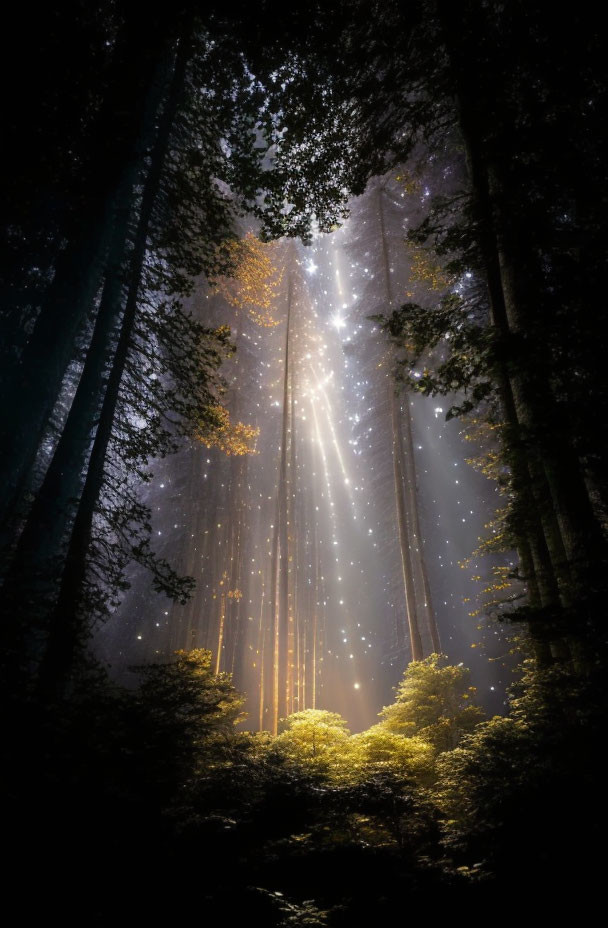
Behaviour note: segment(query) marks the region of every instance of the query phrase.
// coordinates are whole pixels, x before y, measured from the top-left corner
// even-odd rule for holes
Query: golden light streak
[[[326,391],[324,384],[318,376],[313,364],[311,362],[311,369],[317,380],[317,388],[324,400],[324,409],[331,434],[334,448],[340,467],[349,498],[352,504],[354,500],[350,483],[350,478],[346,468],[333,421],[332,415],[332,406]]]

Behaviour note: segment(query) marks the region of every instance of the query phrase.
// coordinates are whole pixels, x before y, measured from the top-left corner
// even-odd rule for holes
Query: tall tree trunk
[[[77,245],[60,256],[46,302],[20,360],[12,383],[6,388],[2,401],[2,421],[0,425],[0,445],[11,448],[11,454],[4,456],[0,473],[0,516],[4,533],[14,534],[20,506],[34,467],[38,451],[57,401],[68,367],[74,356],[76,338],[96,297],[103,272],[105,253],[110,238],[111,224],[109,212],[105,203],[104,213],[80,240]]]
[[[266,706],[265,714],[267,714],[271,733],[277,735],[279,712],[278,706],[279,700],[279,547],[280,525],[280,510],[279,487],[277,493],[273,530],[271,553],[270,577],[269,614],[269,626],[267,638],[268,643],[265,649],[265,660],[264,679],[267,687]],[[279,481],[282,466],[279,462]]]
[[[194,508],[191,533],[184,532],[181,562],[178,567],[180,574],[194,577],[196,581],[195,593],[181,609],[176,603],[171,610],[171,623],[180,621],[184,630],[183,647],[188,650],[198,647],[198,627],[195,606],[197,599],[196,594],[201,587],[200,569],[202,552],[204,541],[203,526],[203,516],[208,518],[209,512],[203,504],[201,481],[203,462],[203,448],[194,446],[190,451],[190,479],[186,497],[194,503]]]
[[[524,441],[521,417],[523,411],[517,401],[517,389],[514,385],[512,374],[500,360],[495,370],[503,410],[508,431],[514,481],[528,514],[528,523],[536,525],[530,530],[539,542],[532,547],[539,551],[545,547],[549,554],[550,566],[539,561],[535,564],[538,582],[543,584],[548,593],[551,587],[559,589],[561,598],[565,599],[570,582],[570,575],[563,542],[553,509],[551,496],[542,465]],[[506,309],[499,264],[493,233],[493,213],[484,166],[468,126],[474,119],[469,117],[466,101],[460,100],[461,126],[464,139],[471,184],[480,226],[479,238],[487,280],[491,323],[504,344],[508,344],[511,336]]]
[[[115,346],[114,341],[121,314],[124,283],[124,264],[130,203],[125,202],[115,233],[112,253],[109,258],[105,284],[83,371],[60,438],[17,544],[2,590],[3,597],[12,603],[18,601],[19,590],[26,584],[40,585],[42,597],[52,592],[52,574],[57,572],[57,556],[69,531],[80,491],[103,394],[104,376]],[[54,564],[49,575],[51,558]],[[34,608],[42,608],[39,601]]]
[[[531,606],[536,609],[540,609],[541,605],[540,595],[536,579],[531,551],[526,541],[521,541],[517,547],[518,558],[523,574],[522,579],[526,582],[528,599]],[[553,657],[549,643],[535,631],[534,624],[532,624],[530,631],[534,653],[539,667],[549,667],[553,662]]]
[[[280,518],[279,539],[279,559],[278,664],[276,671],[279,677],[279,699],[278,708],[279,718],[289,715],[290,674],[289,665],[290,625],[290,574],[289,570],[290,502],[290,467],[289,456],[290,434],[290,377],[292,361],[292,311],[293,289],[292,269],[290,265],[287,292],[287,322],[283,395],[283,416],[281,446],[281,463],[279,489],[279,514]],[[289,259],[291,265],[292,255]]]
[[[404,584],[407,618],[410,638],[411,660],[416,661],[423,660],[424,654],[417,612],[417,605],[406,511],[404,483],[405,479],[403,464],[403,452],[400,423],[400,406],[396,392],[395,383],[389,381],[390,403],[393,432],[393,465],[396,512],[398,528],[402,571]]]
[[[587,595],[586,581],[589,563],[606,560],[605,541],[592,509],[574,453],[563,440],[558,441],[546,426],[547,419],[558,416],[555,400],[543,378],[533,377],[514,355],[528,339],[538,321],[538,313],[529,293],[523,295],[517,278],[525,273],[526,259],[516,267],[514,255],[521,252],[513,229],[509,229],[503,206],[504,196],[494,162],[488,152],[485,139],[489,130],[487,113],[480,113],[476,107],[477,94],[473,81],[471,62],[465,59],[467,49],[453,40],[460,26],[459,11],[447,0],[439,0],[438,9],[453,73],[462,134],[464,139],[473,193],[481,229],[480,241],[488,278],[492,320],[504,344],[510,347],[512,362],[506,372],[515,415],[510,425],[518,443],[523,445],[530,476],[530,497],[534,499],[563,605],[571,606],[578,597]],[[519,229],[516,237],[525,237],[525,229]]]
[[[396,517],[398,529],[401,566],[403,576],[405,600],[412,661],[422,660],[424,656],[417,611],[417,604],[412,563],[411,540],[409,536],[405,497],[405,488],[404,455],[401,426],[401,412],[395,385],[391,377],[388,384],[392,435],[392,453]],[[380,184],[377,189],[379,230],[382,255],[386,297],[390,308],[394,305],[388,244],[385,224],[383,198],[383,188]]]
[[[259,667],[258,706],[258,730],[261,731],[265,730],[265,711],[266,707],[265,700],[265,687],[266,657],[265,653],[267,641],[265,614],[265,594],[266,586],[264,580],[264,575],[262,575],[262,583],[260,603],[260,613],[257,644],[257,655]]]
[[[289,432],[290,450],[288,466],[287,507],[288,557],[287,576],[288,592],[287,665],[286,696],[288,712],[295,712],[299,683],[299,659],[296,646],[299,642],[299,632],[297,623],[298,593],[297,577],[298,567],[298,515],[296,502],[297,488],[297,463],[295,405],[295,378],[294,347],[297,343],[297,332],[292,339],[292,357],[290,367],[290,411]]]
[[[51,619],[48,644],[40,669],[39,686],[42,693],[61,694],[69,677],[82,627],[79,611],[87,569],[87,557],[92,535],[93,520],[103,483],[104,467],[118,401],[120,386],[128,354],[136,316],[143,267],[151,218],[159,189],[170,137],[182,94],[190,51],[189,35],[186,31],[178,46],[171,82],[159,124],[142,199],[131,261],[127,296],[120,334],[107,386],[84,485],[70,539],[57,602]]]
[[[246,528],[245,521],[245,504],[243,488],[247,473],[247,455],[233,459],[233,466],[236,472],[236,490],[234,494],[235,506],[232,528],[234,542],[230,568],[231,576],[231,589],[241,594],[233,599],[230,610],[229,647],[230,660],[229,661],[230,673],[234,675],[239,658],[239,645],[242,634],[242,605],[248,601],[247,589],[248,585],[248,573],[244,568],[243,553],[244,537]]]
[[[222,588],[220,595],[220,607],[218,629],[218,637],[216,647],[216,656],[214,672],[216,676],[220,673],[223,653],[223,646],[227,598],[227,591],[226,587],[228,583],[228,577],[226,571],[222,576],[221,584]]]
[[[421,578],[424,597],[424,613],[434,652],[441,653],[441,647],[438,628],[432,602],[430,586],[424,553],[422,536],[420,526],[414,446],[413,442],[411,416],[408,399],[406,398],[402,418],[403,434],[405,445],[405,456],[407,479],[409,520],[411,528],[411,540],[416,546],[418,555],[416,562]]]
[[[287,304],[283,384],[283,401],[279,469],[276,512],[271,557],[271,631],[272,647],[271,680],[271,732],[277,734],[279,719],[288,713],[289,611],[289,515],[288,484],[290,409],[289,399],[291,356],[291,328],[293,289],[292,272],[293,244],[289,249],[288,259]]]
[[[5,456],[0,474],[0,520],[5,524],[13,519],[27,485],[41,441],[56,403],[69,364],[73,358],[75,341],[98,291],[112,237],[116,211],[129,205],[121,201],[121,193],[131,188],[126,179],[139,169],[155,133],[156,119],[170,65],[170,47],[165,36],[159,36],[153,53],[148,49],[143,51],[133,35],[133,47],[129,44],[108,97],[101,110],[96,131],[99,146],[104,150],[117,134],[117,112],[122,115],[123,140],[94,176],[86,209],[69,235],[69,243],[58,259],[53,280],[30,337],[9,379],[5,377],[0,415],[0,444],[13,450]],[[134,78],[134,68],[139,64],[143,73]]]
[[[311,608],[312,612],[312,622],[308,639],[308,647],[310,651],[310,684],[308,688],[310,692],[310,707],[316,710],[317,694],[317,684],[319,656],[319,615],[321,607],[321,594],[319,580],[321,574],[319,560],[319,551],[314,489],[310,496],[310,503],[309,508],[311,524],[310,560],[313,573],[311,586],[312,590]],[[317,471],[317,462],[316,447],[313,443],[311,447],[311,463],[310,472],[314,475]],[[315,486],[312,484],[311,489]]]
[[[555,401],[545,377],[531,375],[529,366],[525,365],[524,372],[514,371],[512,378],[514,393],[522,424],[531,436],[531,444],[537,449],[551,496],[568,562],[578,588],[584,587],[589,560],[598,557],[606,547],[599,523],[593,511],[575,450],[571,444],[555,435],[553,429],[546,427],[547,418],[563,416],[555,408]],[[505,197],[495,166],[489,165],[487,169],[489,195],[494,205],[493,210],[498,228],[496,232],[496,246],[507,320],[510,332],[522,340],[528,340],[530,321],[535,315],[529,292],[538,292],[538,288],[527,278],[525,256],[519,253],[520,246],[511,245],[503,230],[508,223],[501,210]]]

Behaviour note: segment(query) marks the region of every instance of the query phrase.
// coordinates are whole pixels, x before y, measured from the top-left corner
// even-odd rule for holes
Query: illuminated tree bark
[[[415,546],[417,564],[420,572],[424,597],[424,612],[434,652],[441,653],[441,647],[438,629],[432,603],[430,585],[423,550],[423,544],[420,526],[414,448],[412,433],[411,415],[409,409],[409,402],[406,396],[405,405],[405,411],[401,418],[402,423],[408,474],[408,506],[411,528],[411,541]]]
[[[408,481],[405,471],[405,459],[402,435],[402,415],[395,384],[391,378],[389,382],[389,406],[391,419],[393,468],[396,516],[399,536],[399,543],[408,625],[410,638],[411,660],[416,661],[424,657],[418,614],[412,559],[412,541],[408,527],[405,496],[405,487]],[[379,229],[382,253],[385,290],[389,307],[393,308],[394,302],[391,280],[391,272],[383,202],[383,187],[379,184],[377,192]],[[404,415],[409,419],[409,405],[406,406]],[[423,554],[420,550],[419,555],[421,560]],[[415,497],[411,502],[416,505]]]
[[[289,473],[287,490],[288,564],[287,576],[288,592],[287,664],[286,673],[286,699],[289,714],[298,709],[300,675],[299,630],[297,621],[298,611],[298,584],[297,580],[299,564],[299,503],[301,495],[298,491],[295,404],[296,379],[295,374],[295,357],[292,357],[290,368],[290,425],[289,429],[290,451],[288,466]],[[292,356],[297,350],[297,333],[292,333]]]
[[[258,725],[259,731],[263,731],[265,727],[265,681],[266,659],[265,651],[267,641],[265,615],[265,596],[266,588],[265,579],[263,575],[260,600],[260,612],[256,652],[259,669],[258,696]]]
[[[286,338],[283,398],[283,418],[281,442],[281,458],[279,484],[279,583],[278,612],[276,624],[278,637],[276,674],[278,678],[277,685],[277,719],[286,716],[289,712],[290,677],[289,664],[290,607],[289,572],[290,496],[289,450],[290,434],[290,372],[292,361],[292,322],[293,276],[290,268],[288,272]]]
[[[227,663],[231,674],[235,674],[235,668],[240,656],[239,648],[242,630],[242,612],[243,600],[247,601],[248,579],[247,573],[244,569],[243,556],[244,537],[247,529],[246,510],[246,501],[244,489],[247,477],[248,456],[239,456],[232,459],[231,464],[235,474],[235,488],[231,496],[234,501],[234,507],[231,518],[233,545],[230,558],[231,568],[231,579],[230,583],[232,595],[229,611],[230,619],[228,652],[230,657]]]
[[[215,669],[214,671],[216,675],[220,672],[223,647],[224,631],[226,612],[228,575],[225,571],[220,582],[221,587],[219,599],[220,603],[220,607],[217,644],[215,649],[216,653]]]
[[[271,732],[277,734],[279,718],[286,716],[287,702],[287,674],[289,589],[288,584],[288,449],[290,414],[289,396],[291,352],[290,342],[293,289],[292,274],[289,268],[287,286],[287,301],[283,383],[283,403],[276,513],[273,534],[271,561],[271,638],[272,642],[271,697]]]
[[[314,489],[312,485],[309,497],[310,542],[309,555],[309,562],[312,570],[310,604],[310,613],[311,619],[306,640],[307,651],[310,655],[309,668],[309,684],[306,689],[310,694],[309,698],[310,708],[316,709],[317,699],[317,679],[319,671],[318,657],[319,653],[319,616],[321,608],[322,596],[320,585],[319,552],[315,502]],[[310,473],[316,473],[316,446],[311,444],[311,460]]]
[[[390,399],[389,397],[393,432],[393,462],[396,510],[401,560],[412,661],[422,660],[424,656],[417,611],[417,604],[411,554],[411,540],[409,536],[406,509],[404,485],[405,481],[400,417],[401,411],[395,385],[391,380],[389,384]]]

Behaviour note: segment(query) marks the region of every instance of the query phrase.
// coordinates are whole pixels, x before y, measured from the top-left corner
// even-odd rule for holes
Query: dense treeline
[[[606,80],[604,48],[584,6],[562,14],[539,3],[359,2],[320,8],[232,5],[179,2],[152,9],[136,0],[92,3],[70,0],[56,8],[11,12],[14,52],[3,81],[15,89],[5,109],[1,285],[0,523],[3,678],[14,746],[8,796],[23,813],[10,837],[23,854],[35,843],[41,870],[50,866],[54,837],[65,825],[73,850],[64,867],[92,893],[102,879],[109,882],[108,854],[120,872],[107,900],[92,903],[96,920],[106,920],[123,889],[134,907],[175,904],[175,890],[196,894],[203,859],[209,912],[221,913],[235,884],[233,911],[258,908],[269,924],[366,924],[377,911],[394,914],[430,890],[463,900],[511,885],[544,894],[556,879],[574,886],[594,879],[590,843],[602,824],[598,750],[605,707],[602,685],[606,663],[606,316],[601,292],[606,276]],[[149,567],[155,587],[179,602],[193,585],[153,552],[149,512],[138,499],[137,484],[149,478],[148,464],[193,437],[229,445],[230,424],[221,405],[221,359],[232,350],[228,333],[188,314],[182,306],[196,279],[230,273],[237,215],[254,214],[266,237],[309,236],[314,220],[326,232],[344,215],[346,197],[396,168],[414,173],[421,162],[458,165],[459,185],[433,201],[408,238],[442,273],[436,299],[385,307],[386,327],[401,351],[401,380],[425,394],[464,392],[465,402],[452,414],[474,414],[494,429],[507,501],[503,537],[517,551],[528,602],[510,616],[524,627],[533,650],[508,717],[479,724],[462,740],[453,712],[433,735],[406,713],[406,686],[377,729],[349,739],[340,720],[333,720],[334,755],[307,762],[305,719],[293,719],[272,744],[234,731],[240,703],[227,678],[212,676],[208,657],[182,655],[173,667],[143,669],[135,692],[118,691],[93,669],[84,644],[94,621],[107,615],[124,589],[126,564],[135,559]],[[166,889],[144,890],[141,878],[159,880],[166,873]],[[335,890],[337,869],[350,875],[342,893]]]
[[[38,41],[45,52],[33,77],[35,117],[25,108],[30,98],[25,91],[12,125],[14,172],[27,189],[11,187],[3,224],[6,264],[2,313],[3,342],[1,435],[3,449],[1,490],[4,667],[12,682],[29,686],[34,668],[40,690],[60,692],[68,681],[74,659],[93,620],[108,613],[125,583],[124,568],[134,558],[150,568],[155,586],[177,601],[187,598],[193,584],[155,554],[150,545],[150,513],[137,499],[136,484],[149,478],[148,462],[175,450],[184,435],[229,445],[230,423],[220,406],[222,384],[217,369],[230,348],[227,329],[211,329],[184,311],[181,304],[202,274],[211,280],[229,271],[234,259],[235,218],[248,208],[271,218],[273,187],[265,158],[277,132],[262,84],[254,76],[237,38],[248,26],[247,16],[239,24],[213,9],[201,20],[196,4],[174,4],[151,16],[136,2],[83,9],[79,2],[43,15]],[[312,219],[306,196],[300,198],[297,230],[303,234]],[[30,162],[33,146],[44,149],[46,161],[39,172]],[[336,206],[327,196],[328,224]],[[89,56],[97,62],[93,74],[88,73]],[[269,58],[261,74],[268,78]]]
[[[503,898],[505,908],[540,899],[561,884],[559,900],[574,899],[583,888],[590,899],[603,864],[593,856],[602,836],[601,811],[603,783],[596,770],[605,709],[589,698],[594,681],[574,681],[557,668],[539,673],[532,659],[512,695],[510,716],[484,720],[466,670],[437,655],[409,665],[394,699],[371,729],[351,736],[343,717],[325,710],[306,710],[281,721],[278,736],[239,730],[243,700],[226,674],[214,675],[212,653],[203,651],[176,652],[171,662],[135,668],[140,686],[128,691],[109,684],[96,670],[80,673],[69,701],[50,711],[39,706],[16,731],[7,793],[28,798],[6,816],[7,836],[18,867],[37,874],[41,909],[106,925],[118,910],[125,917],[182,919],[201,914],[234,926],[255,917],[268,925],[363,926],[376,917],[391,923],[412,907],[432,904],[438,914],[457,904],[478,906]],[[53,860],[59,835],[64,847],[59,863]],[[555,900],[548,897],[542,907],[549,913]]]
[[[357,101],[363,164],[378,172],[416,157],[416,145],[423,145],[423,158],[465,160],[467,175],[459,189],[437,198],[427,217],[409,233],[410,242],[436,251],[458,283],[449,287],[433,313],[427,305],[407,304],[392,314],[388,331],[410,344],[410,358],[403,366],[411,386],[428,394],[465,389],[467,412],[485,402],[502,428],[504,459],[510,470],[513,496],[508,525],[528,584],[531,626],[540,660],[583,663],[605,658],[605,636],[601,614],[604,592],[598,582],[605,559],[605,434],[595,414],[606,402],[605,380],[601,368],[605,337],[605,314],[598,302],[604,265],[593,244],[606,236],[599,213],[588,202],[591,188],[598,204],[606,191],[604,137],[601,128],[606,106],[604,64],[595,36],[589,34],[584,13],[545,19],[542,5],[514,4],[407,4],[388,4],[377,22],[354,25],[346,50],[363,45],[370,52],[351,89]],[[411,368],[438,345],[442,349],[417,384],[411,376]]]

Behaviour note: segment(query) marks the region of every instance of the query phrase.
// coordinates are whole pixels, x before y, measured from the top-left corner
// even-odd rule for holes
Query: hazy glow
[[[285,526],[287,561],[288,614],[296,630],[291,653],[296,670],[292,689],[294,710],[313,706],[343,713],[354,729],[375,723],[380,706],[389,702],[410,655],[395,506],[392,430],[387,398],[391,364],[384,336],[367,318],[386,297],[377,252],[377,220],[372,215],[352,219],[342,231],[316,238],[312,249],[286,246],[278,256],[285,282],[275,312],[282,325],[263,331],[242,319],[238,325],[238,352],[224,369],[238,418],[261,428],[256,456],[240,460],[215,454],[198,462],[186,457],[160,466],[151,502],[161,542],[170,558],[188,536],[194,540],[188,555],[197,584],[197,595],[187,607],[172,607],[170,619],[152,604],[150,629],[137,601],[126,599],[122,622],[137,643],[134,663],[168,654],[176,647],[217,647],[219,619],[225,613],[221,670],[234,671],[236,686],[247,694],[250,726],[268,725],[268,711],[258,695],[268,685],[269,641],[278,589],[272,574],[273,541],[276,524]],[[450,658],[476,664],[476,682],[494,693],[498,664],[479,674],[479,667],[489,665],[481,649],[470,644],[480,638],[466,598],[473,594],[468,574],[457,562],[470,554],[493,511],[492,489],[463,464],[472,449],[459,438],[459,424],[444,422],[452,397],[434,403],[414,394],[410,402],[422,524],[410,550],[424,548],[429,566],[431,598],[441,624],[442,642]],[[286,297],[290,272],[293,299],[286,380]],[[289,409],[283,479],[280,470],[284,397]],[[405,293],[407,260],[395,267],[394,288]],[[278,510],[276,489],[285,480],[287,509]],[[348,238],[367,237],[356,256]],[[394,227],[395,250],[402,247],[403,229]],[[497,685],[495,699],[496,710],[505,687]],[[225,594],[242,590],[242,601]],[[425,601],[424,590],[417,590],[418,600]]]

